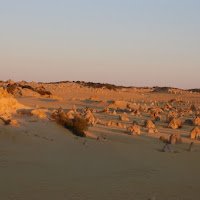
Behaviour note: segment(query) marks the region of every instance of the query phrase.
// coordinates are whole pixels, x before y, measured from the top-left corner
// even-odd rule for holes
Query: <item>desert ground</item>
[[[38,200],[42,199],[55,200],[119,200],[123,199],[130,200],[200,200],[199,188],[200,182],[200,132],[198,128],[200,124],[200,93],[171,88],[164,89],[150,88],[121,88],[109,89],[105,87],[93,87],[76,82],[40,83],[22,81],[17,83],[10,81],[0,83],[0,200]],[[74,121],[77,116],[87,120],[88,128],[83,138],[78,136],[64,126],[58,119],[60,112],[68,119]]]

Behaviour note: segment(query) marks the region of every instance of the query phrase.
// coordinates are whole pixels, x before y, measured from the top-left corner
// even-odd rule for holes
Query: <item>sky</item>
[[[0,0],[0,80],[6,80],[11,79],[17,81],[23,80],[48,82],[57,81],[86,81],[108,83],[127,86],[163,86],[176,87],[185,89],[194,88],[200,88],[200,0],[16,0]]]

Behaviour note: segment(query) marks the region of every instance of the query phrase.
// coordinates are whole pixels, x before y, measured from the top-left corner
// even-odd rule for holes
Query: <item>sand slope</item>
[[[61,126],[50,120],[49,117],[52,110],[61,107],[67,112],[75,104],[78,110],[87,106],[95,109],[100,110],[106,107],[102,101],[107,102],[107,106],[111,104],[111,101],[125,101],[129,102],[132,97],[134,106],[137,107],[139,102],[142,106],[145,102],[149,108],[152,102],[148,101],[151,99],[158,101],[166,101],[180,96],[187,101],[190,100],[199,101],[199,94],[173,94],[169,93],[165,94],[159,93],[155,94],[148,91],[123,91],[117,92],[105,90],[93,90],[89,88],[80,88],[76,83],[67,83],[59,85],[45,85],[46,89],[51,90],[52,94],[63,97],[63,101],[57,100],[53,101],[47,98],[37,97],[18,97],[17,100],[24,105],[34,109],[36,104],[39,109],[46,109],[47,118],[41,119],[34,116],[22,115],[14,115],[20,124],[17,127],[13,126],[0,126],[0,199],[9,200],[13,199],[18,200],[56,199],[63,200],[68,199],[72,200],[81,199],[89,200],[132,199],[145,200],[150,199],[175,200],[179,199],[184,200],[199,200],[199,194],[198,187],[200,183],[200,177],[199,173],[200,165],[200,148],[198,140],[190,140],[188,136],[193,126],[184,125],[183,128],[174,130],[166,127],[165,117],[166,113],[162,113],[163,119],[155,124],[160,132],[153,134],[148,134],[146,128],[141,128],[141,136],[132,136],[125,133],[126,129],[98,124],[94,127],[90,127],[88,131],[93,136],[88,138],[79,138]],[[180,133],[183,139],[183,144],[172,146],[180,153],[165,153],[161,151],[164,145],[158,138],[162,135],[168,137],[173,133]],[[130,121],[122,122],[128,126],[130,126],[133,120],[137,121],[141,127],[145,119],[151,119],[149,113],[142,113],[141,116],[127,114]],[[106,122],[110,120],[119,122],[119,114],[115,115],[97,112],[93,113],[94,117]],[[188,151],[190,141],[195,141],[195,152]],[[186,114],[182,120],[189,118],[194,119],[194,113],[192,114]],[[91,96],[98,96],[99,99],[91,100]],[[94,136],[102,138],[97,141]]]

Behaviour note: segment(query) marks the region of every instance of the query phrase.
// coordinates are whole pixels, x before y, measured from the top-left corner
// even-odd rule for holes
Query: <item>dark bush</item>
[[[47,91],[46,90],[43,86],[39,87],[38,87],[34,90],[37,92],[41,95],[52,95],[51,92]]]
[[[188,89],[190,90],[186,90],[188,91],[200,93],[200,89]]]
[[[14,93],[17,89],[18,85],[15,83],[13,84],[9,84],[7,85],[7,89],[8,93],[13,94],[14,94]]]
[[[68,129],[74,134],[81,137],[85,137],[86,135],[85,136],[85,131],[89,130],[88,129],[88,121],[83,118],[82,118],[79,116],[77,116],[73,119],[69,119],[65,113],[65,112],[61,111],[63,112],[58,113],[57,115],[53,114],[52,116],[55,118],[58,123],[62,125],[66,128]]]
[[[74,124],[72,120],[67,120],[66,122],[65,120],[64,126],[68,129],[72,131],[74,126]]]
[[[43,86],[35,88],[31,87],[33,86],[25,85],[19,85],[19,87],[21,87],[23,89],[28,89],[38,93],[41,95],[52,95],[52,93],[46,90]]]
[[[195,111],[197,110],[195,105],[193,103],[190,107],[190,110]]]
[[[24,88],[27,89],[34,91],[36,90],[31,86],[27,85],[22,86],[24,85],[19,85],[23,90]]]
[[[61,124],[63,125],[69,120],[66,114],[64,113],[66,112],[61,112],[57,117],[57,121]]]
[[[84,120],[86,119],[80,117],[76,117],[73,121],[73,133],[76,135],[83,137],[87,136],[85,135],[85,131],[89,130],[88,129],[88,124],[87,120]]]
[[[83,85],[84,86],[91,88],[106,88],[107,89],[116,91],[117,89],[121,89],[124,87],[120,86],[117,86],[112,84],[104,83],[100,83],[86,82],[82,82],[78,81],[80,82],[76,82]]]

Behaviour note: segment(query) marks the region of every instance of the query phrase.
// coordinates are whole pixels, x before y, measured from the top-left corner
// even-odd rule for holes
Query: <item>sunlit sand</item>
[[[200,178],[199,174],[200,164],[199,160],[200,154],[199,128],[194,128],[200,126],[200,93],[170,88],[163,89],[153,88],[120,88],[107,89],[106,87],[94,88],[82,83],[67,82],[46,84],[20,82],[15,84],[11,82],[1,82],[0,88],[0,192],[2,200],[13,199],[35,199],[88,199],[106,200],[115,199],[152,199],[172,200],[183,199],[199,199],[199,190]],[[71,121],[78,116],[86,120],[89,127],[84,133],[86,137],[79,137],[57,120],[58,113],[63,113]]]

